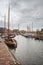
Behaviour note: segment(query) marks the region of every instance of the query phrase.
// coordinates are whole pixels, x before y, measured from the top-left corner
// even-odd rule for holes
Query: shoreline
[[[11,56],[14,61],[14,65],[21,65],[21,62],[20,64],[19,60],[16,59],[16,58],[12,53],[10,49],[6,44],[5,42],[5,44],[8,49]]]
[[[19,61],[14,57],[16,56],[13,56],[13,55],[6,44],[5,45],[4,38],[3,40],[0,36],[0,65],[7,65],[5,64],[10,65],[21,65]]]

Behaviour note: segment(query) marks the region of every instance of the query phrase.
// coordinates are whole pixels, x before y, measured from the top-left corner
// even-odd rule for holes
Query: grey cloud
[[[40,22],[42,24],[43,24],[43,0],[10,0],[11,10],[12,13],[13,11],[13,15],[14,17],[13,17],[12,16],[13,21],[15,21],[17,23],[25,23],[34,22],[35,23]],[[15,19],[14,18],[15,17],[16,18],[17,18],[17,20]],[[39,24],[40,28],[42,25],[40,27],[40,24]],[[2,0],[4,1],[6,0]]]
[[[24,23],[28,22],[26,23],[32,22],[36,22],[34,23],[39,22],[42,24],[43,22],[43,0],[15,0],[17,1],[13,0],[16,1],[11,3],[12,7],[12,9],[13,7],[15,11],[16,10],[20,13],[22,14],[21,19],[20,18],[19,23]],[[39,26],[43,26],[41,25],[39,24]]]

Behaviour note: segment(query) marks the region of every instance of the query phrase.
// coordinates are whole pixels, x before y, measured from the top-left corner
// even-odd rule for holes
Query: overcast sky
[[[33,22],[33,27],[34,29],[38,29],[38,28],[40,29],[40,28],[43,28],[43,0],[11,0],[9,1],[9,0],[0,0],[0,26],[3,26],[4,23],[3,23],[4,17],[6,15],[6,23],[8,19],[8,6],[10,1],[10,24],[13,24],[11,25],[12,28],[17,28],[17,26],[19,24],[21,25],[19,27],[24,28],[25,29],[27,24],[28,24],[28,26],[30,26],[30,28],[32,28],[32,22]],[[17,25],[16,24],[17,24]]]

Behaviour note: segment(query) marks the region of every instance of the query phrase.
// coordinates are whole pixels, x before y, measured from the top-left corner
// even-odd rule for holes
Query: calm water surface
[[[13,48],[12,52],[16,58],[20,61],[22,65],[43,65],[43,41],[36,40],[27,38],[24,37],[19,35],[20,36],[16,36],[15,38],[17,41],[17,47],[15,51]]]

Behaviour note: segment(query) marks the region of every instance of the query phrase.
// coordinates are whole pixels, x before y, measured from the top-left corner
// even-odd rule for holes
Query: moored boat
[[[10,39],[6,38],[5,37],[5,42],[9,47],[14,48],[12,47],[16,48],[17,47],[17,43],[15,39],[9,38]]]

